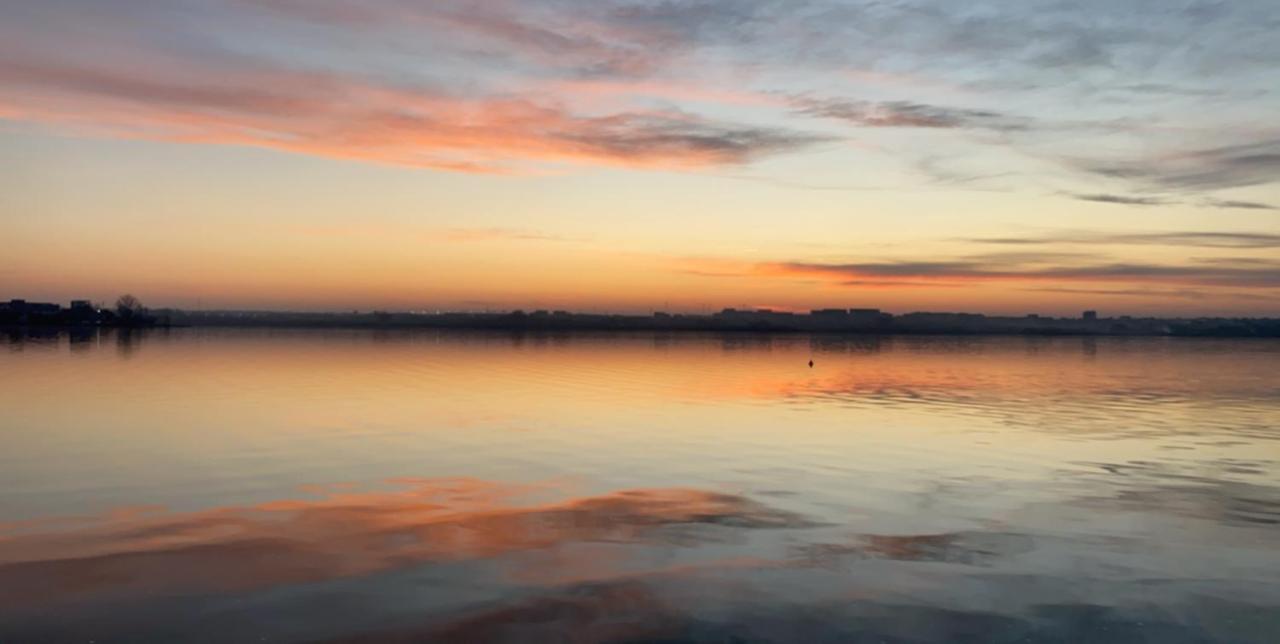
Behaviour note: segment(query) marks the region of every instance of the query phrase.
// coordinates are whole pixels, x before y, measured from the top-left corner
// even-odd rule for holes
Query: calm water
[[[160,334],[0,339],[0,642],[503,641],[1280,642],[1280,342],[1255,340],[926,338],[601,334],[546,336],[446,332],[183,330]]]

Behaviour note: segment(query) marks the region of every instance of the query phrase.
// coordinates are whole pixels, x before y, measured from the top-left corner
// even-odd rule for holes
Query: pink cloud
[[[786,130],[724,123],[682,111],[646,109],[581,115],[561,101],[501,96],[463,96],[428,88],[385,85],[364,79],[260,66],[250,69],[157,69],[141,73],[97,66],[11,60],[0,65],[0,110],[18,119],[83,127],[102,134],[197,143],[257,146],[313,155],[464,172],[513,172],[530,163],[549,162],[663,169],[684,169],[746,163],[763,156],[791,151],[820,139]]]

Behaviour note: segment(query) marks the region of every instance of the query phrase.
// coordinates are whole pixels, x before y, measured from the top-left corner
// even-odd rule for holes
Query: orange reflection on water
[[[247,507],[230,507],[187,513],[112,512],[75,527],[38,521],[0,525],[0,603],[14,609],[106,596],[141,596],[179,592],[236,591],[362,575],[423,563],[483,559],[520,551],[551,548],[574,542],[631,542],[668,526],[726,524],[741,528],[793,527],[807,525],[802,518],[738,496],[684,488],[628,490],[549,503],[519,505],[516,500],[538,490],[540,486],[514,486],[470,479],[414,482],[406,489],[386,492],[340,493],[316,500],[284,500]]]
[[[297,642],[368,631],[373,641],[531,641],[570,631],[590,640],[678,639],[735,609],[724,642],[781,618],[758,612],[765,606],[791,610],[780,623],[813,624],[814,607],[839,605],[854,611],[830,618],[831,634],[876,617],[880,598],[922,597],[925,591],[966,596],[989,584],[995,603],[1061,605],[1101,574],[1118,578],[1143,596],[1153,575],[1176,576],[1201,595],[1207,580],[1227,579],[1212,596],[1277,586],[1268,532],[1275,526],[1275,342],[1054,338],[878,338],[686,334],[548,334],[190,329],[0,346],[0,408],[5,411],[0,467],[0,541],[0,640],[29,641],[28,632],[114,633],[98,620],[110,611],[121,634],[163,626],[185,635],[202,629],[190,616],[258,616],[236,641],[260,638],[266,623],[309,624]],[[912,601],[869,639],[907,641],[923,614]],[[336,481],[382,481],[398,475],[429,476],[374,490],[332,485]],[[158,618],[168,605],[188,612]]]
[[[72,509],[48,508],[49,495],[27,494],[9,518],[92,511],[130,503],[174,503],[158,490],[185,488],[209,495],[189,507],[223,505],[243,499],[215,488],[243,481],[329,482],[424,474],[532,481],[563,474],[600,480],[620,471],[652,471],[652,478],[604,487],[659,487],[694,474],[731,479],[739,474],[708,467],[770,469],[801,453],[805,469],[819,464],[885,471],[902,459],[929,471],[967,474],[992,458],[992,446],[975,442],[975,432],[985,432],[1006,456],[1004,463],[1036,478],[1068,461],[1159,460],[1162,446],[1149,440],[1092,442],[1063,440],[1080,434],[1262,438],[1273,424],[1275,343],[1155,339],[772,336],[745,334],[536,334],[326,330],[187,329],[164,333],[103,335],[89,341],[11,344],[3,358],[15,368],[0,370],[0,404],[6,412],[8,460],[0,453],[0,483],[17,490],[65,490],[82,478],[96,485],[64,494]],[[1250,444],[1221,442],[1213,449],[1224,458],[1250,458]],[[131,487],[134,493],[99,499],[99,491]]]
[[[161,400],[178,391],[184,400],[209,404],[226,395],[269,400],[276,409],[304,399],[340,408],[345,400],[380,404],[363,413],[400,409],[423,402],[405,394],[434,392],[433,411],[455,411],[452,401],[485,399],[484,406],[468,405],[465,415],[565,400],[563,394],[584,393],[573,405],[680,399],[788,398],[805,393],[862,393],[882,391],[999,392],[1010,398],[1039,392],[1066,391],[1079,395],[1124,388],[1137,390],[1157,381],[1163,391],[1212,393],[1216,390],[1260,390],[1275,350],[1267,347],[1256,355],[1216,352],[1211,341],[1152,339],[1102,339],[1085,338],[841,337],[674,334],[533,334],[489,332],[298,330],[238,330],[230,329],[95,337],[74,361],[57,354],[58,346],[10,345],[21,362],[22,374],[0,374],[8,398],[30,405],[61,398],[50,382],[91,382],[90,402],[126,404],[144,395]]]

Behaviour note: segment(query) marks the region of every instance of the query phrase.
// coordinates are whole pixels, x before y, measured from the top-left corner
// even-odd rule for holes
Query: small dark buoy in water
[[[808,361],[808,365],[811,369],[814,365],[814,364],[813,360]]]

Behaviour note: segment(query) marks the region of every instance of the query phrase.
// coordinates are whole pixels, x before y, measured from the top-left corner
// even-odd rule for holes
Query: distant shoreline
[[[874,308],[818,309],[805,313],[764,309],[725,309],[713,314],[652,313],[648,315],[579,313],[561,310],[493,312],[313,312],[157,309],[148,310],[132,296],[122,296],[115,311],[91,305],[88,300],[73,300],[70,306],[16,299],[0,304],[0,328],[126,329],[198,327],[321,328],[402,330],[423,329],[462,329],[528,332],[609,331],[848,334],[855,335],[1066,336],[1151,337],[1280,337],[1280,318],[1203,318],[1103,317],[1093,310],[1084,311],[1079,317],[1056,317],[1031,314],[1023,316],[991,316],[975,313],[923,312],[892,314]]]
[[[0,324],[0,331],[9,332],[21,331],[86,332],[100,331],[119,332],[165,331],[187,329],[266,329],[291,330],[408,331],[481,331],[529,334],[557,334],[583,332],[596,333],[647,333],[801,335],[888,337],[1016,337],[1067,338],[1179,338],[1280,339],[1280,334],[1243,333],[1234,331],[1182,333],[1176,332],[1154,333],[1130,332],[1122,333],[1073,331],[1026,331],[920,330],[814,330],[787,328],[711,327],[636,327],[594,326],[548,327],[476,325],[444,325],[422,324],[381,325],[346,323],[319,324],[269,323],[220,323],[216,324],[164,324],[145,326],[89,326],[48,324],[22,325]]]
[[[366,330],[479,330],[521,332],[612,332],[737,333],[934,336],[1129,337],[1247,337],[1280,338],[1280,320],[1271,318],[1202,318],[1198,319],[1110,318],[1089,319],[1034,317],[991,317],[968,314],[912,314],[884,317],[873,320],[846,320],[800,315],[770,319],[758,313],[743,315],[611,315],[575,314],[549,315],[517,313],[489,314],[449,313],[443,314],[231,312],[190,312],[173,310],[157,311],[160,322],[143,326],[63,324],[57,323],[1,324],[0,329],[40,329],[78,331],[195,328],[361,329]]]

